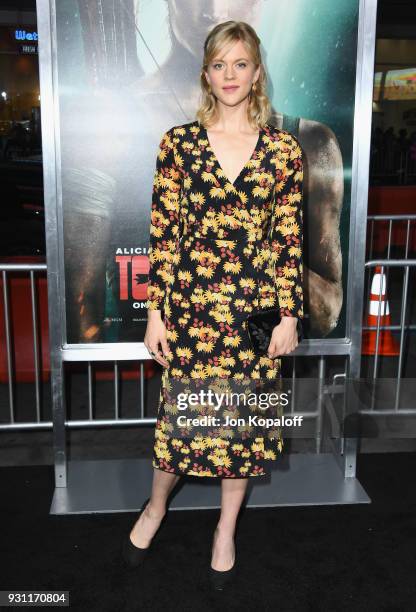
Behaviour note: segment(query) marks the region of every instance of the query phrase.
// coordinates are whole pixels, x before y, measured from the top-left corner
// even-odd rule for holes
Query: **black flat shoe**
[[[144,561],[146,557],[151,545],[146,548],[139,548],[133,544],[130,538],[130,531],[127,538],[123,538],[122,547],[122,555],[125,562],[127,566],[132,567],[137,567],[141,565]],[[140,512],[138,518],[144,510],[151,499],[149,497],[143,504]],[[164,517],[166,517],[166,513]]]
[[[218,591],[224,590],[235,576],[236,570],[236,561],[233,566],[228,570],[221,571],[213,569],[210,565],[209,571],[209,575],[210,583],[213,588]]]

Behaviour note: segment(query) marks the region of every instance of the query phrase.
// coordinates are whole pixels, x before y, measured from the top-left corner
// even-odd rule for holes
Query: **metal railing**
[[[9,423],[1,423],[0,429],[22,429],[27,425],[32,429],[43,427],[47,425],[41,421],[41,392],[40,369],[40,348],[38,310],[38,297],[36,288],[35,275],[38,272],[44,272],[46,277],[47,264],[22,264],[0,263],[0,269],[2,273],[4,315],[5,347],[0,347],[2,352],[5,349],[7,368],[8,401]],[[30,281],[31,310],[30,314],[32,321],[32,345],[34,364],[33,370],[35,383],[35,405],[36,419],[33,423],[24,424],[15,422],[15,372],[12,345],[13,339],[12,335],[10,310],[9,287],[9,272],[28,272]],[[53,425],[48,423],[49,426]]]
[[[5,337],[8,378],[8,419],[0,423],[0,430],[25,430],[52,429],[53,421],[41,419],[40,392],[41,386],[39,366],[39,328],[37,314],[35,273],[46,273],[46,264],[0,264],[2,272],[5,325]],[[401,382],[405,346],[404,341],[405,333],[416,329],[415,323],[406,320],[409,302],[410,270],[415,270],[416,260],[408,259],[411,233],[416,221],[416,215],[401,215],[393,216],[380,215],[369,217],[370,229],[368,233],[370,257],[373,251],[374,224],[380,221],[389,222],[388,239],[386,247],[388,257],[381,259],[371,259],[365,263],[365,271],[370,273],[377,265],[388,271],[392,268],[403,270],[404,278],[400,310],[400,320],[398,324],[382,325],[379,318],[376,326],[363,325],[363,331],[374,329],[377,335],[372,377],[377,378],[381,355],[378,352],[380,334],[385,330],[395,332],[400,331],[400,350],[397,361],[397,383],[394,408],[390,411],[377,411],[373,405],[361,412],[375,414],[416,414],[416,410],[399,409],[400,401]],[[14,385],[15,372],[13,364],[8,288],[8,274],[12,272],[27,272],[30,278],[31,310],[33,337],[32,346],[34,362],[35,403],[35,416],[33,420],[24,422],[15,422]],[[112,418],[98,419],[94,417],[94,384],[93,367],[100,362],[83,362],[86,368],[88,391],[88,417],[84,419],[65,419],[65,428],[81,428],[139,426],[154,426],[156,419],[146,415],[144,361],[139,362],[138,408],[138,418],[125,418],[121,416],[119,403],[120,379],[119,362],[113,361],[113,382],[114,401]],[[322,413],[325,408],[331,416],[327,403],[328,399],[341,392],[342,384],[336,384],[348,375],[346,370],[333,376],[333,385],[320,394],[315,410],[302,413],[306,419],[315,419],[317,449],[321,447],[322,435]],[[393,224],[401,222],[406,224],[404,248],[404,259],[390,259]],[[322,390],[325,381],[326,365],[326,356],[320,354],[318,362],[317,387]],[[293,389],[290,412],[300,414],[295,408],[296,386],[296,357],[293,357]],[[369,301],[370,287],[367,293],[366,306]]]
[[[373,150],[370,159],[370,183],[373,184],[380,180],[384,185],[411,185],[416,183],[416,160],[410,149],[404,150],[392,142],[392,146],[388,148],[381,145],[377,150]]]
[[[0,264],[3,277],[3,292],[7,365],[8,373],[9,422],[0,422],[0,431],[53,429],[53,421],[41,419],[40,405],[41,385],[39,364],[40,340],[37,313],[35,273],[39,272],[46,273],[47,268],[46,264]],[[33,339],[32,344],[34,360],[35,399],[36,415],[34,421],[17,422],[15,416],[15,406],[13,389],[15,384],[15,370],[13,362],[13,357],[8,284],[8,274],[13,272],[26,272],[30,275],[31,308]],[[139,400],[137,404],[140,413],[137,418],[121,418],[119,404],[119,386],[120,378],[119,365],[118,361],[113,361],[113,391],[114,395],[113,418],[98,419],[94,417],[95,409],[93,398],[95,383],[93,373],[94,366],[98,366],[101,362],[86,361],[81,363],[86,367],[87,378],[88,408],[88,417],[84,419],[65,419],[65,428],[73,429],[86,428],[138,426],[154,426],[157,418],[145,416],[145,390],[144,361],[139,361]],[[320,394],[315,410],[303,413],[305,421],[316,419],[316,433],[317,449],[321,444],[322,414],[324,402],[324,397]],[[296,409],[296,358],[293,358],[293,381],[291,399],[290,414],[300,414]],[[319,356],[319,379],[317,383],[320,389],[324,383],[325,365],[325,356]]]
[[[372,268],[377,266],[381,267],[381,274],[386,276],[385,293],[389,294],[390,268],[402,269],[404,276],[402,287],[402,300],[400,306],[400,323],[393,325],[380,325],[380,315],[377,321],[377,326],[371,326],[363,325],[363,331],[377,329],[376,350],[372,377],[376,378],[379,362],[379,344],[380,330],[400,331],[400,351],[397,372],[396,376],[400,378],[402,374],[404,329],[411,331],[416,329],[416,323],[406,323],[406,313],[408,308],[409,286],[409,270],[415,268],[416,259],[408,259],[413,238],[416,244],[416,215],[401,215],[371,215],[367,218],[369,226],[368,238],[368,253],[369,259],[365,264],[366,271],[370,272]],[[372,259],[374,251],[375,233],[376,223],[385,224],[388,223],[387,242],[385,246],[385,258]],[[405,231],[403,244],[399,246],[403,249],[402,258],[391,259],[391,255],[393,244],[393,231],[400,225],[404,225]],[[366,305],[370,302],[371,284],[367,276],[366,281],[367,286]],[[379,305],[381,302],[383,283],[380,283]]]
[[[365,263],[366,283],[367,287],[366,298],[366,304],[370,303],[371,286],[370,275],[377,267],[381,276],[381,281],[379,285],[378,300],[375,307],[377,314],[376,325],[363,325],[363,332],[375,332],[375,347],[371,372],[375,390],[378,382],[382,382],[379,372],[382,355],[379,350],[382,345],[381,338],[382,333],[399,333],[398,343],[399,347],[398,354],[390,364],[395,367],[394,375],[390,376],[391,384],[395,385],[393,407],[380,409],[375,408],[376,394],[372,394],[369,407],[360,411],[360,414],[381,415],[416,415],[416,402],[411,406],[400,406],[403,386],[406,379],[403,374],[404,361],[406,357],[405,348],[405,334],[415,332],[416,324],[412,319],[412,305],[411,300],[415,294],[414,287],[415,279],[416,259],[410,259],[411,246],[415,244],[416,224],[416,215],[401,215],[372,215],[368,217],[369,228],[367,245],[370,259]],[[401,296],[400,301],[396,306],[396,319],[399,323],[386,324],[382,323],[383,314],[387,311],[386,305],[392,303],[392,296],[397,294],[391,291],[391,277],[400,274],[401,281],[395,280],[401,287]],[[373,258],[375,238],[377,234],[377,224],[387,225],[387,241],[384,248],[385,257]],[[393,246],[401,251],[401,258],[391,259]],[[396,237],[398,229],[401,229],[399,244],[395,243],[393,237],[396,229]],[[387,296],[386,301],[382,303],[383,295]],[[392,360],[390,356],[385,358]]]

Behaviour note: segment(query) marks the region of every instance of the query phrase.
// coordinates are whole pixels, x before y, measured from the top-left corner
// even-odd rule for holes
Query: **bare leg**
[[[168,496],[178,481],[181,476],[169,473],[154,467],[152,489],[150,500],[145,509],[140,515],[132,529],[130,534],[130,538],[134,545],[140,548],[146,548],[150,546],[151,541],[159,527],[162,519],[166,512],[166,504]]]
[[[248,478],[239,479],[223,478],[221,484],[222,490],[221,509],[221,513],[219,521],[214,533],[211,565],[214,570],[223,571],[230,569],[234,565],[235,557],[235,552],[234,537],[237,519],[245,494],[248,482]]]

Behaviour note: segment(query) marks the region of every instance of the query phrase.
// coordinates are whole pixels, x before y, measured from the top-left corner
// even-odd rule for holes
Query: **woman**
[[[214,427],[206,436],[197,435],[192,428],[172,436],[177,407],[173,409],[170,393],[172,380],[202,381],[207,389],[214,379],[243,380],[280,379],[280,356],[292,352],[298,344],[297,319],[303,317],[302,264],[302,149],[294,136],[267,123],[271,106],[266,94],[266,75],[259,48],[260,40],[251,26],[243,22],[228,21],[217,25],[206,38],[201,76],[202,100],[195,121],[171,128],[161,140],[153,186],[148,294],[148,322],[144,343],[154,358],[164,367],[153,455],[154,477],[151,496],[144,506],[124,546],[126,561],[135,566],[142,561],[166,512],[167,498],[181,475],[204,477],[221,477],[222,493],[220,518],[214,534],[210,575],[216,588],[221,588],[233,573],[235,566],[234,536],[237,518],[244,498],[249,477],[267,475],[267,467],[282,449],[281,431],[275,438],[222,437]],[[274,328],[267,354],[259,355],[252,350],[247,331],[246,317],[260,307],[280,306],[281,322]],[[270,240],[266,239],[273,202],[276,220]]]

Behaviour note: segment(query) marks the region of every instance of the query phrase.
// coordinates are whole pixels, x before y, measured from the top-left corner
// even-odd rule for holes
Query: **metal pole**
[[[120,418],[119,394],[119,372],[118,363],[116,360],[114,363],[114,400],[115,420],[119,420]]]
[[[37,420],[39,423],[41,418],[40,409],[40,381],[39,358],[39,350],[38,346],[39,342],[38,323],[36,305],[36,298],[37,298],[35,281],[34,270],[30,270],[31,295],[32,317],[33,341],[34,364],[35,376],[36,411]]]
[[[401,327],[399,355],[397,377],[396,383],[395,406],[395,411],[398,411],[400,400],[401,384],[401,380],[403,365],[404,334],[405,319],[406,315],[407,307],[408,287],[409,277],[409,267],[406,267],[404,273],[405,280],[403,287],[402,302],[400,322]]]
[[[7,270],[2,270],[3,290],[4,313],[5,325],[6,352],[7,356],[8,381],[9,399],[9,408],[10,422],[14,422],[14,404],[13,381],[13,364],[11,346],[10,317],[8,290],[8,285]]]
[[[366,224],[361,221],[366,218],[368,203],[369,169],[371,134],[372,106],[377,7],[377,0],[360,0],[359,12],[356,83],[351,194],[351,235],[348,280],[348,293],[347,332],[351,340],[351,350],[347,371],[350,377],[359,378],[361,365],[362,321],[364,285],[363,271],[365,260]],[[356,477],[356,457],[358,444],[356,438],[346,437],[344,445],[344,477]],[[350,386],[347,380],[346,391],[347,408],[349,408],[348,395]]]
[[[323,422],[324,400],[325,377],[326,365],[325,358],[322,354],[319,358],[319,363],[318,368],[319,372],[318,377],[318,387],[317,410],[317,414],[315,434],[316,453],[319,454],[322,452],[322,426]]]
[[[61,282],[59,271],[60,242],[59,205],[61,201],[61,190],[57,180],[57,174],[60,164],[59,125],[58,104],[56,87],[57,81],[57,52],[56,48],[55,5],[54,0],[37,0],[37,20],[39,36],[39,68],[41,99],[42,148],[44,191],[48,294],[48,309],[51,373],[51,384],[53,415],[53,438],[56,487],[67,487],[67,469],[65,415],[64,373],[62,353],[64,323],[62,319],[64,292]]]

